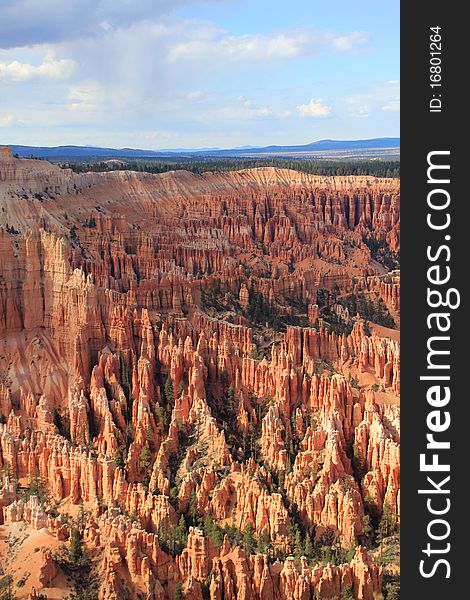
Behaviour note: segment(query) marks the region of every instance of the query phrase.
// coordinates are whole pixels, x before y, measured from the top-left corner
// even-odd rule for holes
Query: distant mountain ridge
[[[137,149],[127,148],[118,149],[87,146],[75,146],[71,145],[52,147],[42,147],[15,145],[10,145],[14,154],[17,154],[21,157],[54,158],[88,158],[86,157],[94,158],[98,157],[107,158],[141,158],[150,157],[167,156],[168,153]]]
[[[269,146],[262,148],[257,148],[258,151],[291,151],[314,150],[338,150],[361,149],[395,148],[400,146],[400,138],[372,138],[374,139],[356,140],[333,140],[329,139],[321,140],[309,144],[290,146]]]
[[[200,157],[207,156],[214,157],[221,156],[225,157],[268,154],[272,155],[331,152],[348,152],[356,153],[361,151],[386,150],[400,150],[400,138],[391,137],[360,140],[321,140],[307,144],[286,146],[274,145],[259,147],[246,146],[241,148],[225,149],[208,148],[200,149],[151,150],[127,148],[120,149],[100,147],[67,145],[54,147],[42,147],[18,145],[10,145],[13,152],[21,157],[34,157],[50,159],[67,158],[160,158],[180,156],[195,156]]]

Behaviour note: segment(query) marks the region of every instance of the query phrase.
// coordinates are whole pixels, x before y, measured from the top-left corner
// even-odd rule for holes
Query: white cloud
[[[169,63],[185,60],[198,61],[204,61],[210,58],[218,62],[222,60],[227,61],[239,62],[249,60],[267,60],[293,58],[304,52],[304,44],[301,39],[281,33],[270,36],[262,35],[245,35],[237,37],[224,35],[220,32],[213,31],[210,36],[201,31],[195,39],[190,39],[175,44],[170,50],[168,56]]]
[[[247,34],[239,36],[227,35],[226,31],[210,27],[197,30],[191,30],[190,36],[175,43],[168,53],[168,62],[173,63],[180,61],[192,61],[218,63],[252,61],[269,61],[291,59],[303,56],[307,56],[324,51],[347,52],[363,47],[370,37],[364,32],[352,32],[344,34],[316,30],[311,27],[259,34]]]
[[[368,34],[364,32],[353,32],[343,35],[332,35],[332,43],[335,48],[339,51],[345,52],[349,52],[357,49],[365,45],[369,38]]]
[[[93,111],[104,105],[106,101],[106,94],[104,89],[98,84],[92,81],[85,81],[70,87],[68,94],[68,102],[66,106],[71,110],[84,111]]]
[[[257,106],[252,100],[248,99],[241,95],[238,99],[242,104],[246,111],[253,116],[267,116],[272,114],[272,109],[266,106]]]
[[[46,79],[59,81],[69,79],[72,75],[75,69],[75,62],[70,59],[64,59],[56,60],[54,53],[48,52],[45,56],[42,63],[36,66],[28,63],[19,62],[18,60],[0,63],[0,80],[15,82],[26,82],[34,80],[46,80]]]
[[[184,94],[184,96],[188,101],[193,102],[199,103],[204,102],[208,99],[208,95],[202,91],[200,90],[194,90],[188,92]]]
[[[70,0],[0,0],[0,47],[11,49],[0,50],[0,81],[25,81],[18,95],[18,85],[2,85],[3,127],[18,127],[18,139],[23,133],[19,121],[8,117],[10,113],[27,120],[28,133],[34,138],[65,143],[82,139],[86,143],[106,144],[105,140],[125,145],[145,143],[146,147],[234,145],[270,143],[293,140],[306,135],[306,120],[317,131],[330,129],[333,136],[336,120],[324,118],[332,114],[338,116],[339,105],[335,86],[327,92],[329,57],[349,54],[344,61],[352,65],[355,53],[367,47],[369,35],[359,31],[325,31],[307,25],[277,30],[253,29],[258,23],[247,18],[237,22],[237,31],[224,29],[215,23],[191,17],[181,18],[173,9],[186,5],[207,2],[232,3],[227,0]],[[382,119],[392,119],[397,113],[383,112],[394,97],[388,93],[373,105]],[[305,68],[309,71],[311,80],[325,86],[309,91],[304,79]],[[52,47],[56,54],[45,56]],[[241,27],[250,33],[241,35]],[[198,14],[192,8],[187,14]]]
[[[243,121],[268,117],[274,115],[274,113],[271,107],[264,105],[258,105],[251,100],[243,96],[238,96],[236,104],[232,104],[211,110],[203,113],[197,116],[196,119],[202,121]]]
[[[101,37],[70,41],[57,46],[62,55],[73,58],[79,66],[78,75],[84,74],[83,80],[76,78],[69,95],[70,106],[74,111],[96,110],[99,103],[111,109],[124,109],[139,104],[140,110],[171,111],[183,109],[188,105],[201,107],[207,103],[218,104],[217,108],[222,109],[229,99],[216,98],[217,93],[200,87],[202,82],[214,77],[214,70],[222,78],[228,77],[227,67],[229,63],[234,82],[247,68],[253,73],[268,61],[274,64],[279,61],[323,52],[338,53],[338,47],[345,49],[366,41],[363,35],[319,31],[309,27],[298,29],[237,36],[233,36],[209,22],[171,18],[162,18],[155,22],[146,21],[133,24],[127,28],[113,29],[103,33]],[[271,110],[264,105],[245,107],[245,116],[267,116]],[[350,45],[335,41],[351,35]],[[100,95],[96,90],[97,86],[105,89]]]
[[[32,123],[27,119],[19,119],[15,116],[11,114],[5,115],[0,115],[0,127],[7,128],[28,127]]]
[[[4,115],[0,116],[0,127],[9,127],[13,125],[15,121],[14,117],[11,115]]]
[[[306,104],[298,105],[297,110],[301,117],[312,117],[316,118],[325,117],[331,114],[332,110],[330,106],[328,106],[323,103],[323,99],[319,98],[317,99],[313,99]]]
[[[349,114],[354,117],[362,118],[369,117],[372,112],[371,99],[373,98],[370,96],[365,94],[363,95],[359,94],[346,98],[347,109]]]
[[[381,108],[384,111],[400,111],[400,85],[398,80],[391,80],[387,82],[388,85],[385,94],[388,98]]]
[[[308,26],[302,28],[245,35],[231,35],[211,22],[167,16],[142,19],[129,13],[120,14],[115,4],[111,7],[102,0],[97,0],[102,9],[100,18],[92,17],[100,35],[92,32],[77,39],[75,35],[54,44],[55,55],[44,53],[51,45],[8,50],[0,60],[0,80],[27,81],[35,79],[68,80],[70,87],[58,86],[48,101],[45,85],[40,93],[46,104],[53,105],[56,117],[61,109],[65,120],[78,125],[96,114],[96,118],[111,122],[112,113],[121,112],[126,119],[142,120],[145,114],[151,121],[151,128],[160,129],[168,115],[183,115],[187,122],[198,120],[212,110],[213,118],[232,119],[239,117],[244,120],[271,116],[280,118],[289,116],[289,106],[278,106],[274,110],[258,95],[256,104],[237,106],[224,90],[238,84],[246,69],[253,74],[267,63],[275,65],[280,61],[322,53],[337,53],[361,46],[367,40],[364,34],[320,31]],[[136,2],[136,10],[144,16],[151,7],[151,1]],[[72,0],[67,4],[68,18],[75,14],[77,3]],[[170,0],[158,2],[160,12],[171,4]],[[43,0],[51,10],[56,0]],[[16,10],[16,3],[7,2],[12,10]],[[27,4],[30,0],[18,0],[19,4]],[[180,0],[187,4],[197,0]],[[0,6],[0,17],[6,12]],[[49,108],[45,106],[41,118]],[[84,9],[90,0],[84,0]],[[204,87],[209,81],[211,88]]]
[[[398,98],[390,100],[387,104],[386,104],[382,106],[382,110],[385,111],[399,111],[400,109],[400,102],[399,98]]]
[[[353,117],[362,118],[368,117],[379,111],[391,112],[400,110],[400,102],[399,81],[395,80],[391,80],[376,87],[370,91],[345,98],[348,113]]]

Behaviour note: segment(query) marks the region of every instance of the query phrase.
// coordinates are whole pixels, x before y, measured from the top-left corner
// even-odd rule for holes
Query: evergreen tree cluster
[[[252,283],[249,293],[249,302],[247,308],[242,312],[253,326],[268,327],[277,332],[282,332],[286,331],[287,326],[305,326],[309,323],[306,318],[295,314],[282,314],[276,304],[264,298],[263,295],[255,290]],[[288,304],[300,310],[306,310],[306,306],[293,299],[289,299]]]
[[[163,158],[124,159],[112,162],[101,160],[94,161],[88,158],[84,160],[76,159],[58,163],[65,168],[70,168],[77,173],[86,172],[102,172],[124,170],[131,170],[139,172],[160,173],[176,170],[186,170],[196,174],[201,174],[208,171],[217,172],[222,172],[253,168],[272,167],[294,170],[310,174],[326,176],[344,176],[348,175],[361,176],[369,175],[379,177],[400,178],[400,162],[396,160],[375,160],[361,159],[351,160],[347,159],[333,160],[309,158],[279,157],[266,158],[232,157],[212,157],[170,156]]]
[[[33,496],[37,497],[39,502],[42,504],[47,504],[49,501],[49,495],[46,484],[41,476],[38,468],[36,468],[33,473],[30,477],[28,485],[26,488],[19,488],[19,495],[24,501],[28,501],[29,498]]]
[[[13,590],[12,584],[13,582],[13,578],[10,574],[0,577],[0,600],[16,600],[16,596]]]
[[[85,514],[82,507],[75,522],[70,529],[70,534],[68,546],[62,546],[58,554],[53,557],[65,574],[73,584],[74,590],[70,596],[70,600],[97,600],[98,596],[99,582],[95,569],[83,541],[83,535],[85,523]]]
[[[345,297],[339,297],[340,291],[337,285],[332,291],[322,288],[317,291],[317,303],[320,309],[322,318],[328,324],[330,332],[335,332],[340,335],[342,334],[349,335],[352,331],[353,325],[352,318],[358,314],[361,318],[365,320],[365,331],[367,335],[372,335],[368,322],[390,328],[396,328],[396,323],[390,313],[388,308],[381,298],[373,299],[369,298],[362,292],[355,294],[350,294]],[[351,320],[347,322],[343,317],[335,312],[332,307],[336,304],[339,304],[348,309]]]
[[[383,577],[383,594],[384,600],[400,600],[400,579],[398,575],[393,576],[387,573],[385,573]]]
[[[364,236],[363,241],[370,250],[372,258],[381,264],[389,270],[392,270],[400,268],[400,254],[391,250],[386,240],[381,239],[379,240],[371,236]]]
[[[396,326],[395,322],[388,309],[388,308],[381,298],[379,298],[375,301],[366,297],[364,293],[360,292],[358,295],[351,294],[344,298],[340,298],[338,302],[349,310],[349,313],[351,317],[357,314],[362,318],[367,321],[390,328],[395,328]]]

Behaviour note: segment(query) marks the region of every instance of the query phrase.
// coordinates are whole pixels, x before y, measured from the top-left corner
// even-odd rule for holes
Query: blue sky
[[[84,144],[117,147],[161,148],[204,147],[306,143],[324,138],[351,139],[399,135],[399,0],[333,0],[329,2],[313,0],[280,1],[254,0],[73,0],[2,0],[0,7],[0,142],[37,145]]]

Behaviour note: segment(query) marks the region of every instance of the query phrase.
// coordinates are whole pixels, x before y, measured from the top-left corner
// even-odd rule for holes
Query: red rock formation
[[[42,586],[46,587],[50,587],[53,580],[57,574],[58,570],[57,565],[54,560],[50,549],[42,548],[40,549],[41,555],[41,563],[39,577],[39,582]]]
[[[186,598],[239,599],[335,598],[351,585],[358,600],[371,600],[381,589],[381,570],[359,543],[365,542],[369,511],[399,520],[399,345],[395,338],[366,333],[363,321],[356,320],[350,335],[339,335],[321,324],[318,289],[379,295],[396,316],[399,311],[399,274],[384,274],[363,240],[365,235],[387,241],[393,252],[399,250],[399,188],[397,180],[362,177],[325,178],[272,168],[197,176],[183,171],[161,175],[127,172],[77,174],[40,161],[6,159],[0,163],[0,308],[0,462],[4,482],[0,494],[0,523],[24,522],[64,540],[80,504],[85,512],[84,540],[101,578],[99,598],[172,598],[179,583]],[[356,547],[354,559],[337,567],[300,554],[295,531],[306,531],[314,544],[328,539],[345,550]],[[51,552],[42,548],[39,583],[46,587],[58,573]],[[269,539],[267,555],[249,551],[243,537],[248,530],[255,540]],[[280,328],[272,317],[311,326]],[[219,539],[218,546],[206,530],[212,522]],[[22,498],[27,487],[42,497]],[[181,533],[183,525],[200,524]],[[263,301],[263,313],[253,317]],[[234,530],[243,538],[237,546]]]
[[[394,273],[381,276],[372,276],[364,278],[360,278],[356,283],[354,287],[355,293],[365,290],[369,292],[376,292],[389,308],[391,311],[400,312],[400,282],[399,273],[393,272]]]

